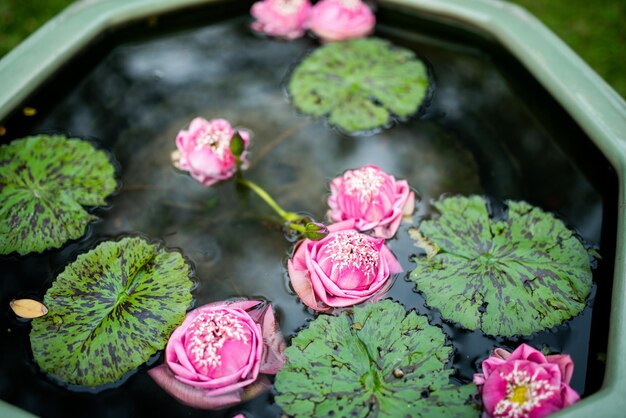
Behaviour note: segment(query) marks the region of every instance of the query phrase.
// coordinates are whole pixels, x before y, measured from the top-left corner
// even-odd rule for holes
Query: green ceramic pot
[[[476,33],[499,44],[520,62],[569,114],[611,163],[619,178],[618,202],[626,202],[626,102],[613,90],[569,48],[540,22],[523,9],[512,4],[491,0],[380,0],[379,4],[386,8]],[[150,17],[211,3],[211,0],[79,0],[43,27],[0,61],[0,121],[22,106],[25,100],[70,59],[90,46],[99,37],[107,35],[109,29],[140,21],[149,22]],[[626,238],[624,219],[626,208],[625,203],[617,209],[617,222],[614,275],[610,316],[605,378],[600,390],[557,415],[565,417],[622,417],[626,408],[626,358],[623,354],[626,350],[626,266],[624,242]],[[0,417],[23,417],[31,415],[0,401]]]

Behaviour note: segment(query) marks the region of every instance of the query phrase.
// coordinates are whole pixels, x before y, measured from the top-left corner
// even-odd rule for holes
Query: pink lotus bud
[[[203,306],[188,313],[183,324],[172,333],[165,350],[166,363],[149,371],[150,376],[171,395],[186,405],[202,409],[218,409],[247,400],[270,388],[271,384],[265,375],[276,374],[284,363],[283,352],[285,348],[285,343],[276,324],[271,306],[259,301],[245,301],[219,302]]]
[[[294,39],[302,36],[307,28],[311,9],[311,3],[307,0],[263,0],[253,4],[251,11],[252,16],[257,19],[252,25],[253,30],[272,36],[288,39]]]
[[[243,170],[248,167],[247,151],[250,141],[249,133],[245,131],[237,132],[243,143],[243,149],[239,156],[235,156],[231,149],[231,141],[236,134],[229,122],[223,119],[216,119],[209,121],[197,116],[192,122],[188,130],[182,130],[178,133],[176,141],[177,149],[172,155],[173,164],[176,168],[189,172],[192,177],[204,185],[209,186],[233,176],[238,169],[237,157],[240,161],[240,166]]]
[[[327,42],[367,36],[372,32],[376,22],[375,16],[369,6],[360,0],[323,0],[314,5],[311,15],[310,28],[318,37]]]
[[[482,397],[484,409],[483,418],[522,417],[543,418],[571,405],[579,400],[579,396],[569,385],[572,375],[574,365],[569,355],[559,355],[545,356],[539,351],[523,343],[512,353],[500,348],[494,350],[494,355],[483,361],[482,365],[483,373],[474,374],[474,382],[477,386]]]
[[[399,262],[384,243],[384,239],[380,239],[354,231],[354,221],[348,221],[328,226],[330,234],[318,241],[306,239],[297,244],[292,258],[288,263],[288,270],[292,286],[298,295],[306,305],[317,311],[323,311],[338,307],[347,307],[366,301],[382,297],[392,285],[391,275],[403,271]]]
[[[415,197],[406,180],[397,180],[374,165],[368,165],[359,169],[346,171],[343,175],[334,179],[330,183],[331,194],[328,199],[329,210],[328,218],[335,222],[350,220],[355,220],[355,228],[361,231],[373,230],[375,236],[389,239],[395,234],[403,218],[413,213],[415,204]]]

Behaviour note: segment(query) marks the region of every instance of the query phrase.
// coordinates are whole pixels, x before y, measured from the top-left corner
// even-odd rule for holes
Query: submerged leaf
[[[418,228],[410,228],[408,231],[410,238],[417,242],[414,244],[425,251],[427,257],[430,258],[434,257],[441,249],[434,243],[422,235]]]
[[[553,216],[524,202],[507,201],[508,211],[506,219],[498,220],[491,218],[485,199],[479,197],[449,197],[435,204],[441,215],[438,219],[423,221],[419,227],[420,233],[441,249],[434,257],[416,257],[417,267],[409,277],[425,295],[428,304],[440,310],[445,319],[456,322],[468,329],[481,329],[485,334],[502,336],[527,335],[560,324],[583,310],[592,285],[592,276],[588,253],[583,245],[564,224]]]
[[[163,349],[171,333],[184,319],[185,313],[191,302],[189,267],[179,253],[166,251],[139,238],[125,238],[117,242],[104,242],[89,252],[81,255],[60,274],[45,296],[44,302],[50,311],[49,315],[33,320],[30,337],[34,358],[41,369],[56,379],[69,384],[97,386],[119,380],[125,373],[135,369],[147,361],[156,352]]]
[[[448,381],[453,370],[443,369],[453,349],[445,344],[445,336],[439,328],[429,325],[425,316],[419,316],[413,311],[407,314],[400,304],[387,300],[355,308],[352,314],[345,312],[338,317],[321,315],[295,337],[286,352],[287,362],[277,376],[275,386],[277,391],[276,402],[289,416],[304,417],[351,416],[370,417],[460,417],[477,416],[478,412],[468,403],[470,395],[475,392],[475,385],[455,386]]]
[[[428,86],[428,75],[424,64],[416,58],[413,52],[403,48],[395,47],[388,41],[374,38],[363,38],[328,44],[318,49],[305,59],[293,72],[288,88],[295,107],[302,112],[315,117],[329,115],[329,122],[343,130],[352,133],[380,128],[390,124],[392,115],[404,118],[412,115],[417,112],[426,94]]]
[[[97,206],[106,204],[104,199],[115,190],[114,168],[106,153],[79,139],[68,139],[62,136],[52,136],[40,135],[16,140],[0,147],[0,254],[38,252],[51,248],[60,248],[67,240],[80,238],[84,234],[87,224],[97,218],[85,210],[82,206]]]
[[[30,299],[20,299],[18,300],[13,300],[10,302],[10,306],[16,316],[23,318],[30,319],[40,317],[47,314],[48,310],[45,305],[38,301]]]

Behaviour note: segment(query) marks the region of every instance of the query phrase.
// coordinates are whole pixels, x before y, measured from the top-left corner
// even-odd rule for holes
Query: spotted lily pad
[[[125,238],[116,242],[105,242],[85,254],[81,255],[62,272],[45,295],[44,302],[49,311],[48,315],[33,320],[30,337],[34,358],[39,367],[54,379],[69,384],[94,387],[119,380],[126,373],[142,365],[156,352],[163,349],[171,333],[184,319],[186,310],[191,303],[189,267],[179,253],[166,251],[140,238]]]
[[[444,368],[453,349],[445,344],[445,337],[441,329],[428,324],[427,318],[405,310],[400,304],[387,300],[354,308],[353,313],[345,312],[338,317],[322,315],[312,322],[293,339],[290,347],[285,352],[288,361],[276,377],[277,403],[287,415],[298,417],[444,417],[475,417],[479,414],[469,402],[469,398],[475,391],[475,385],[455,386],[449,380],[452,370]]]
[[[98,206],[107,204],[104,199],[116,189],[115,170],[107,154],[94,148],[90,143],[77,139],[68,139],[63,136],[52,136],[40,135],[16,140],[0,147],[0,254],[38,252],[51,248],[59,248],[68,240],[79,238],[84,235],[87,224],[98,218],[85,210],[82,206]]]
[[[502,219],[495,219],[490,213],[487,203],[482,197],[449,197],[435,204],[441,215],[438,219],[423,221],[419,226],[418,245],[431,252],[428,256],[415,258],[417,266],[409,277],[425,295],[428,304],[440,310],[445,319],[456,322],[468,329],[480,329],[486,334],[503,336],[526,335],[555,326],[578,314],[584,309],[592,284],[592,276],[589,254],[579,239],[554,216],[524,202],[507,201],[508,211]]]
[[[428,76],[426,68],[422,62],[417,59],[412,51],[394,46],[388,41],[375,38],[362,38],[328,44],[318,49],[305,59],[293,72],[288,87],[294,106],[301,112],[316,117],[329,115],[329,123],[349,133],[372,130],[390,125],[393,116],[405,118],[416,113],[425,97],[428,89]]]

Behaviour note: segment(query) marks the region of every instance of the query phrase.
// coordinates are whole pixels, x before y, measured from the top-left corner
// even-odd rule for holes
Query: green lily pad
[[[424,221],[420,224],[417,244],[429,252],[429,256],[415,258],[417,266],[409,277],[425,295],[427,304],[440,310],[443,318],[456,322],[467,329],[480,329],[486,334],[499,336],[526,335],[555,326],[578,314],[584,309],[592,284],[592,276],[589,254],[579,239],[554,216],[524,202],[507,201],[508,211],[503,219],[493,219],[484,198],[474,196],[448,198],[434,204],[441,214],[437,219]]]
[[[294,106],[301,112],[316,117],[329,115],[329,123],[349,133],[355,133],[384,127],[390,124],[393,116],[405,118],[416,113],[425,97],[428,89],[428,74],[425,65],[417,59],[411,50],[393,46],[389,41],[375,38],[361,38],[340,42],[330,43],[316,50],[301,63],[293,72],[288,87]]]
[[[87,224],[98,218],[85,210],[82,206],[99,206],[107,204],[104,199],[116,189],[115,171],[108,155],[103,151],[95,149],[90,143],[77,139],[68,139],[63,136],[50,136],[42,135],[15,140],[0,147],[0,254],[40,252],[50,248],[59,248],[69,240],[79,238],[84,235]]]
[[[299,332],[285,352],[287,361],[276,377],[277,403],[287,415],[298,417],[406,417],[459,417],[478,416],[478,411],[469,403],[469,399],[476,389],[474,385],[454,386],[449,381],[452,370],[444,368],[452,351],[441,329],[428,324],[427,318],[412,311],[407,314],[401,304],[388,300],[355,308],[353,313],[344,312],[338,317],[322,315],[309,324],[308,328]]]
[[[43,302],[49,311],[47,315],[33,320],[30,337],[34,358],[39,367],[54,379],[69,384],[94,387],[119,380],[124,374],[137,368],[165,346],[170,334],[183,320],[192,300],[191,293],[192,283],[189,277],[190,269],[181,254],[164,250],[139,238],[125,238],[116,242],[104,242],[89,252],[81,255],[60,274],[46,294]]]

